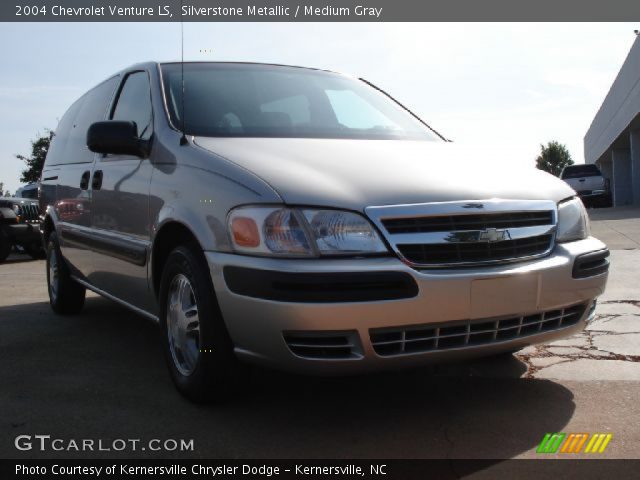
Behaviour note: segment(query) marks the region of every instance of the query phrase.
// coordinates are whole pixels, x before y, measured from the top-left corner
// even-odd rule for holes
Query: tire
[[[32,259],[37,260],[41,260],[46,258],[46,250],[38,243],[31,244],[22,246],[26,252]]]
[[[86,291],[84,287],[73,280],[70,275],[69,270],[61,253],[56,233],[52,232],[49,237],[46,252],[46,262],[47,282],[50,304],[54,312],[58,314],[75,314],[81,311],[84,305]]]
[[[177,247],[170,253],[162,272],[159,297],[163,347],[165,356],[172,379],[178,390],[189,400],[199,403],[224,400],[235,391],[240,380],[244,377],[242,369],[233,352],[233,345],[225,326],[216,298],[206,260],[201,250],[195,245]]]
[[[7,234],[0,230],[0,263],[4,262],[10,254],[12,249],[12,245],[10,240]]]

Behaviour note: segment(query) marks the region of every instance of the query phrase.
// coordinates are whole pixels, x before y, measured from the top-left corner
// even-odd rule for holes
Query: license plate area
[[[488,318],[509,314],[514,314],[532,312],[537,310],[541,279],[539,274],[524,273],[523,274],[473,280],[471,286],[471,319]]]

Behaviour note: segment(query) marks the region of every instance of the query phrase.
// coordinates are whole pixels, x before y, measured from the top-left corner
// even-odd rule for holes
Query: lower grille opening
[[[285,302],[322,303],[355,302],[366,302],[412,298],[418,295],[418,286],[412,276],[404,272],[389,271],[341,272],[322,273],[286,272],[265,270],[231,266],[225,266],[223,272],[228,287],[233,293],[256,298]]]
[[[578,323],[586,311],[587,303],[540,313],[494,320],[478,320],[434,325],[434,324],[370,330],[370,339],[375,352],[381,356],[392,356],[413,353],[436,351],[482,345],[525,337],[540,333],[569,327]]]
[[[303,358],[312,359],[342,359],[357,358],[361,357],[361,351],[357,339],[357,332],[292,332],[284,333],[284,340],[291,352],[295,355]]]

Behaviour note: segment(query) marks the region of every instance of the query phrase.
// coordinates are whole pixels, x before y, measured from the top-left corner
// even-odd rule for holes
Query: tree
[[[540,144],[541,150],[540,154],[536,160],[536,167],[541,170],[545,171],[554,175],[559,176],[565,166],[573,165],[574,163],[569,152],[565,146],[556,141],[551,141],[545,146]]]
[[[39,181],[51,140],[53,138],[54,132],[49,129],[45,129],[45,135],[41,136],[38,132],[38,138],[37,138],[31,142],[32,150],[30,158],[16,153],[15,157],[25,162],[28,167],[22,171],[21,182],[30,183]]]

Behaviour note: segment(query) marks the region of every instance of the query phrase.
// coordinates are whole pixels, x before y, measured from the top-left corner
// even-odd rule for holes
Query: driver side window
[[[149,139],[152,133],[152,125],[153,119],[150,92],[150,85],[148,76],[146,72],[134,72],[127,76],[118,96],[117,102],[113,111],[111,120],[134,121],[137,126],[138,137],[145,140]]]

